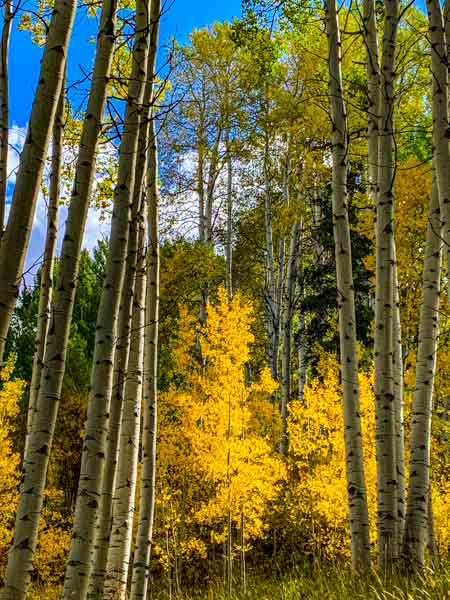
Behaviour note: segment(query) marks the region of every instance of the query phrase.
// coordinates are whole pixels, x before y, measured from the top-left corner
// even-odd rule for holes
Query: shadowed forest
[[[339,4],[334,0],[243,0],[235,18],[196,28],[183,38],[160,33],[174,6],[157,0],[2,0],[0,84],[0,592],[1,600],[107,599],[130,600],[443,600],[450,597],[450,90],[450,3],[438,1],[360,0]],[[20,84],[30,101],[25,126],[21,126],[10,63],[25,41],[36,49],[36,82]]]

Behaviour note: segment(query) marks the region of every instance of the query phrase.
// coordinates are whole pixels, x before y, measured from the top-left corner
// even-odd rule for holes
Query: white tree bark
[[[9,75],[8,71],[9,57],[9,45],[11,29],[13,17],[12,0],[4,0],[3,11],[3,23],[1,39],[0,58],[0,164],[0,240],[2,236],[5,218],[6,196],[6,192],[8,172],[8,152],[9,130]]]
[[[398,0],[386,0],[382,62],[380,72],[381,85],[380,98],[380,117],[379,121],[376,232],[376,296],[375,319],[375,383],[378,489],[378,562],[384,568],[390,568],[398,553],[398,485],[396,451],[396,435],[393,354],[394,356],[394,275],[393,271],[394,257],[394,214],[393,210],[394,196],[393,192],[395,168],[393,121],[394,103],[394,70],[397,26],[398,26]]]
[[[80,142],[79,152],[60,259],[58,282],[54,292],[42,374],[33,427],[23,465],[23,487],[16,516],[13,547],[9,554],[6,579],[7,584],[22,589],[20,599],[24,597],[36,542],[49,456],[61,393],[67,349],[84,227],[86,221],[95,165],[95,155],[111,65],[114,40],[115,0],[104,0],[98,37],[92,84]]]
[[[449,21],[444,22],[441,7],[438,0],[427,0],[427,7],[429,27],[429,34],[431,49],[433,92],[432,106],[433,110],[433,135],[434,157],[439,195],[439,201],[441,212],[443,237],[446,249],[446,269],[450,295],[450,282],[448,275],[450,268],[450,170],[448,166],[450,162],[450,153],[448,133],[449,121],[448,62],[447,45],[450,40],[446,40],[445,27]],[[447,6],[446,14],[449,14]]]
[[[60,197],[60,187],[64,121],[65,91],[63,83],[53,129],[52,144],[52,155],[48,205],[47,214],[47,227],[42,266],[40,273],[40,286],[37,329],[35,344],[29,402],[27,417],[27,427],[24,454],[25,456],[38,398],[48,330],[53,290],[53,274],[58,228],[58,212]]]
[[[233,296],[233,271],[232,267],[233,257],[233,246],[232,242],[233,234],[233,171],[231,147],[230,130],[228,127],[227,132],[226,144],[227,150],[227,226],[226,249],[226,286],[228,299],[230,303]]]
[[[336,0],[327,0],[325,5],[327,34],[328,41],[329,89],[333,130],[333,169],[332,190],[333,218],[338,296],[341,362],[347,481],[352,552],[352,562],[354,567],[367,568],[370,562],[369,521],[364,473],[359,398],[358,368],[356,334],[355,309],[351,251],[350,230],[348,218],[347,175],[347,161],[348,139],[346,116],[342,84],[341,59],[341,43]]]
[[[288,416],[288,406],[291,399],[291,377],[292,371],[291,367],[292,353],[292,324],[294,315],[295,301],[294,295],[297,276],[297,264],[299,256],[299,239],[300,223],[295,223],[292,228],[285,285],[284,290],[283,315],[283,335],[282,358],[282,390],[281,407],[282,427],[281,442],[280,447],[282,454],[287,454],[288,446],[288,430],[287,426]]]
[[[265,131],[264,152],[264,195],[266,251],[266,292],[268,347],[268,360],[272,375],[276,381],[278,377],[279,330],[279,312],[277,302],[277,279],[275,273],[275,261],[272,222],[272,201],[270,181],[269,164],[270,147],[269,146],[269,135]]]
[[[416,379],[411,414],[411,432],[408,493],[403,553],[409,563],[418,568],[423,568],[425,561],[425,549],[428,542],[429,530],[430,464],[430,455],[432,400],[435,374],[437,347],[439,331],[439,306],[442,244],[441,239],[441,222],[437,181],[435,177],[433,184],[425,251],[419,333],[418,351],[416,365]]]
[[[120,435],[119,458],[114,497],[114,513],[110,541],[103,598],[107,598],[124,600],[126,596],[134,517],[140,434],[143,376],[145,314],[146,268],[145,227],[143,221],[139,238],[139,258],[137,266],[136,283],[133,307],[132,330],[130,353],[124,397],[123,414]]]
[[[62,86],[67,50],[76,9],[76,0],[56,0],[54,7],[40,72],[39,81],[33,105],[26,138],[20,159],[7,226],[0,241],[0,363],[4,353],[4,348],[13,309],[18,295],[20,282],[31,230],[52,128]]]
[[[147,209],[148,237],[147,260],[147,284],[145,313],[144,382],[143,403],[142,466],[139,505],[138,528],[133,563],[130,599],[135,600],[145,600],[147,596],[155,504],[156,467],[157,414],[158,341],[159,321],[159,277],[160,261],[159,238],[159,201],[158,162],[157,142],[154,118],[154,110],[152,110],[149,133],[149,160],[147,176]],[[161,7],[160,0],[152,0],[151,10],[152,38],[149,65],[149,80],[153,85],[155,72]]]
[[[114,354],[117,337],[117,324],[121,293],[124,276],[129,229],[130,207],[133,196],[141,109],[144,91],[150,34],[149,5],[148,0],[139,0],[136,6],[135,29],[135,42],[133,52],[133,67],[128,89],[128,95],[119,154],[118,181],[114,193],[114,203],[105,279],[98,314],[91,386],[88,405],[88,413],[83,446],[81,468],[72,539],[63,593],[63,599],[76,598],[81,600],[86,598],[92,566],[92,555],[100,515],[99,507],[103,486],[104,465],[113,379]]]
[[[113,505],[113,493],[115,484],[118,461],[119,444],[125,388],[125,384],[127,376],[131,341],[131,322],[135,289],[138,243],[138,225],[139,211],[135,209],[135,201],[133,201],[133,212],[131,221],[127,255],[126,273],[122,289],[118,323],[118,336],[114,359],[114,370],[106,456],[104,470],[103,487],[101,497],[100,514],[93,557],[93,563],[89,595],[102,598],[112,523]]]
[[[405,452],[404,429],[404,409],[403,390],[404,386],[403,371],[403,355],[400,312],[400,299],[397,266],[396,246],[394,240],[393,257],[394,255],[393,272],[394,294],[393,329],[393,362],[394,384],[395,422],[396,450],[397,492],[397,531],[396,533],[398,549],[400,551],[404,533],[405,511]]]
[[[134,556],[131,592],[131,600],[145,599],[147,592],[155,504],[156,466],[157,410],[157,376],[159,301],[159,193],[157,179],[157,152],[154,126],[152,121],[150,137],[150,151],[148,211],[149,244],[148,249],[145,331],[143,419],[143,451],[137,539]]]

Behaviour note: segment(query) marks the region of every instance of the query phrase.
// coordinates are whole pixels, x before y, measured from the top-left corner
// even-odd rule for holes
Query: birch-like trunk
[[[441,269],[441,220],[438,189],[436,178],[434,178],[429,220],[427,232],[424,265],[417,360],[416,365],[416,379],[411,414],[410,459],[409,466],[409,479],[403,553],[409,564],[414,568],[423,568],[425,561],[425,549],[428,542],[429,520],[431,418],[432,416],[432,401],[436,362],[437,346],[439,331],[439,300]]]
[[[352,562],[355,568],[367,568],[370,562],[370,549],[368,511],[364,472],[360,415],[355,307],[353,281],[350,230],[348,218],[347,171],[348,134],[342,84],[341,59],[341,43],[336,0],[327,0],[325,5],[328,45],[329,89],[333,130],[333,171],[332,186],[333,220],[338,296],[341,362],[345,439],[347,484],[352,553]]]
[[[3,357],[4,348],[12,314],[19,292],[19,287],[29,240],[52,129],[62,86],[68,46],[77,4],[75,0],[56,0],[53,11],[39,76],[38,85],[32,109],[26,138],[20,159],[7,226],[0,241],[0,363]]]
[[[115,485],[118,457],[119,442],[126,380],[127,375],[131,340],[131,322],[135,289],[138,242],[138,223],[139,211],[135,210],[135,201],[133,201],[133,214],[131,220],[127,256],[126,272],[121,294],[118,323],[118,337],[114,359],[114,370],[106,456],[105,461],[99,520],[94,551],[92,573],[89,593],[94,596],[102,597],[111,532],[113,508],[113,493]]]
[[[393,364],[394,346],[394,275],[393,271],[394,257],[394,195],[393,191],[395,171],[394,136],[393,129],[394,95],[394,73],[396,38],[398,22],[398,0],[386,0],[383,42],[383,53],[380,74],[380,117],[379,121],[376,230],[376,296],[375,319],[375,386],[376,408],[377,471],[378,559],[380,565],[386,569],[392,567],[392,560],[397,557],[399,544],[398,535],[398,485],[396,451],[396,414],[394,388],[394,368]]]
[[[436,540],[434,522],[434,517],[431,486],[430,486],[428,498],[428,536],[427,543],[431,564],[433,568],[437,568],[439,565],[439,558]]]
[[[137,266],[136,283],[133,307],[132,332],[129,361],[126,380],[120,437],[119,458],[114,497],[114,511],[108,555],[104,593],[101,598],[125,600],[126,594],[132,539],[140,437],[143,373],[145,314],[146,270],[145,227],[142,223],[139,239],[139,258]]]
[[[304,400],[304,389],[307,382],[307,358],[306,354],[307,350],[306,329],[304,310],[302,305],[304,297],[303,270],[303,219],[301,219],[299,226],[297,278],[298,300],[299,309],[298,314],[297,345],[298,373],[298,380],[297,397],[302,404]]]
[[[233,170],[231,148],[230,131],[228,127],[226,140],[227,152],[227,226],[226,249],[226,285],[228,301],[231,302],[233,295],[233,271],[232,267],[233,259],[233,247],[232,243],[233,233]]]
[[[282,454],[287,454],[288,446],[288,431],[287,427],[288,411],[288,406],[291,399],[291,376],[292,372],[291,368],[292,352],[292,325],[294,313],[294,296],[297,273],[297,268],[300,224],[296,222],[292,228],[285,285],[284,290],[283,317],[283,334],[282,357],[282,391],[281,406],[282,430],[280,448]]]
[[[268,134],[266,131],[265,135],[264,158],[264,203],[265,225],[266,249],[266,272],[265,276],[266,282],[267,327],[268,337],[268,360],[272,375],[276,381],[278,378],[278,328],[277,317],[278,313],[276,300],[277,296],[277,288],[275,272],[275,265],[273,235],[272,222],[272,202],[269,167],[269,157],[270,151]]]
[[[51,169],[47,215],[47,227],[42,266],[40,273],[40,284],[37,329],[35,344],[27,419],[27,425],[24,455],[28,444],[38,398],[42,371],[44,364],[44,357],[49,323],[53,289],[53,274],[58,228],[58,211],[60,196],[60,188],[63,141],[65,94],[65,90],[63,85],[53,128]]]
[[[135,40],[133,52],[133,63],[119,153],[118,180],[114,193],[112,223],[105,279],[98,313],[92,375],[84,440],[79,484],[71,546],[63,593],[63,599],[76,598],[82,600],[86,598],[92,567],[91,561],[100,512],[99,508],[102,491],[113,377],[115,346],[117,339],[117,324],[122,286],[124,277],[129,230],[130,206],[133,199],[141,109],[144,91],[150,34],[149,11],[149,0],[139,0],[136,5],[135,28]]]
[[[8,71],[9,57],[9,45],[11,29],[13,17],[12,4],[12,0],[4,0],[3,13],[3,23],[1,39],[0,58],[0,164],[0,240],[2,236],[5,218],[7,180],[8,176],[8,153],[9,131],[9,75]]]
[[[304,389],[307,382],[307,370],[306,347],[306,330],[304,314],[302,308],[300,308],[298,319],[298,329],[297,333],[298,339],[298,348],[297,352],[298,362],[298,387],[297,392],[298,400],[303,404],[304,398]]]
[[[95,154],[101,126],[101,122],[110,72],[114,40],[115,0],[104,0],[98,38],[92,83],[85,118],[83,125],[73,187],[60,257],[58,282],[54,292],[42,374],[33,427],[23,465],[22,481],[23,487],[16,516],[13,547],[9,554],[6,579],[8,585],[15,586],[22,590],[21,599],[25,592],[36,542],[49,456],[51,447],[61,393],[73,306],[76,288],[83,232],[87,216],[95,166]]]
[[[405,451],[404,428],[404,407],[403,390],[404,386],[403,369],[403,353],[401,329],[400,306],[400,299],[398,277],[396,247],[394,240],[393,257],[394,255],[393,272],[394,298],[393,325],[393,363],[394,385],[395,420],[396,454],[397,492],[397,533],[396,531],[398,549],[400,552],[404,533],[405,513]]]
[[[450,153],[448,133],[449,114],[448,69],[447,39],[445,33],[446,26],[448,22],[444,23],[441,7],[438,0],[427,0],[427,6],[431,51],[433,91],[432,109],[433,113],[433,135],[434,157],[439,195],[439,201],[441,213],[443,238],[446,249],[446,270],[450,297],[450,281],[447,276],[450,271],[450,170],[448,166],[450,162]],[[446,7],[446,16],[450,13]]]
[[[157,413],[158,336],[159,324],[159,276],[160,262],[159,239],[159,195],[157,143],[153,110],[149,134],[149,162],[147,178],[148,226],[147,271],[147,283],[145,317],[144,381],[143,404],[143,426],[142,443],[143,449],[137,537],[134,555],[130,599],[135,600],[144,600],[147,596],[155,503],[156,466]],[[160,0],[152,0],[152,45],[153,59],[150,63],[149,73],[153,84],[155,71],[160,15]]]
[[[378,40],[375,5],[375,0],[364,0],[363,5],[363,23],[364,41],[366,49],[366,69],[368,85],[368,184],[369,196],[375,208],[378,189],[378,169],[379,165],[378,156],[379,127],[380,107],[380,94],[381,84],[380,69],[378,47]]]
[[[137,264],[143,242],[140,238],[144,212],[144,193],[149,131],[149,120],[152,85],[147,77],[143,100],[143,112],[140,123],[138,145],[138,152],[135,173],[135,179],[127,256],[127,267],[122,294],[119,321],[119,332],[121,332],[116,348],[114,377],[109,426],[108,443],[104,472],[102,499],[91,581],[91,591],[102,598],[106,574],[113,514],[113,494],[116,484],[121,423],[131,341],[130,332],[137,278]],[[151,37],[150,48],[153,42]]]

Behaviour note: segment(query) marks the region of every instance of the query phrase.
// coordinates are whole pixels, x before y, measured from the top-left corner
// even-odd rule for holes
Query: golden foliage
[[[249,346],[254,340],[250,331],[252,308],[237,295],[229,305],[224,289],[220,289],[218,304],[208,306],[208,321],[206,326],[195,331],[193,319],[183,312],[179,346],[175,352],[177,365],[184,378],[183,389],[172,389],[162,396],[159,438],[159,477],[157,499],[160,516],[158,520],[159,535],[156,551],[161,563],[167,567],[170,554],[166,538],[169,532],[173,552],[185,557],[205,557],[207,543],[220,544],[226,539],[229,521],[241,534],[234,542],[235,549],[242,543],[242,530],[245,522],[244,544],[247,545],[261,537],[265,529],[265,515],[271,502],[277,497],[280,482],[286,477],[284,467],[271,442],[273,428],[280,419],[274,410],[260,411],[261,405],[272,406],[267,399],[277,386],[265,369],[258,382],[248,386],[245,380],[245,364],[249,357]]]
[[[0,393],[0,445],[1,449],[0,458],[0,560],[3,569],[6,555],[12,536],[12,527],[15,514],[15,509],[18,499],[19,468],[20,460],[18,453],[14,451],[12,440],[13,426],[13,420],[19,410],[19,401],[24,389],[25,383],[20,380],[11,379],[15,363],[15,357],[11,356],[0,373],[1,388]]]

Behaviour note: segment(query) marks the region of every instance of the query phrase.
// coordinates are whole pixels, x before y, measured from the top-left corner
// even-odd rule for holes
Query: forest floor
[[[389,581],[384,580],[375,572],[367,577],[356,576],[347,570],[323,569],[307,575],[294,573],[282,578],[249,578],[244,592],[240,583],[230,592],[224,589],[223,583],[193,590],[186,590],[181,593],[172,590],[168,581],[161,580],[153,585],[153,592],[149,593],[148,600],[450,600],[450,568],[444,567],[437,572],[413,579],[402,577],[395,577]],[[61,589],[53,587],[40,591],[36,590],[29,595],[30,600],[59,600]]]

